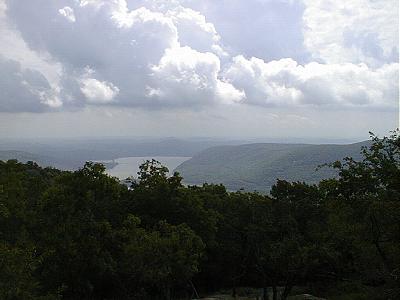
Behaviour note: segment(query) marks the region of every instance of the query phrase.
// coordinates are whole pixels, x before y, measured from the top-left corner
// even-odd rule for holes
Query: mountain
[[[0,160],[17,159],[24,162],[29,160],[36,161],[39,165],[71,170],[81,168],[86,161],[111,160],[122,157],[137,156],[182,156],[193,157],[176,168],[184,178],[184,182],[189,184],[216,183],[223,183],[229,190],[238,190],[242,188],[249,191],[257,190],[263,192],[268,191],[278,178],[293,181],[297,180],[315,183],[324,178],[328,178],[336,175],[335,169],[323,168],[316,171],[317,166],[326,163],[341,159],[346,156],[359,157],[360,148],[369,142],[343,145],[335,144],[319,144],[259,143],[245,144],[237,140],[195,139],[184,139],[168,138],[162,139],[140,138],[103,138],[101,139],[25,140],[21,141],[9,140],[2,140],[0,144]]]
[[[0,159],[17,159],[23,161],[32,160],[37,162],[43,166],[51,166],[63,169],[73,170],[82,167],[86,161],[100,161],[111,160],[123,157],[140,157],[144,156],[148,157],[165,156],[183,156],[190,157],[209,147],[226,144],[230,145],[243,143],[243,141],[228,140],[220,139],[187,139],[165,138],[161,139],[153,138],[97,138],[84,139],[64,139],[20,140],[4,139],[0,141],[0,152],[3,153]]]
[[[13,159],[16,159],[21,162],[34,161],[43,166],[55,166],[56,162],[56,160],[52,158],[41,155],[30,153],[30,152],[14,150],[0,150],[0,160],[5,161]]]
[[[6,161],[12,159],[16,159],[22,162],[30,161],[34,161],[38,160],[38,156],[34,155],[34,154],[23,151],[11,150],[2,150],[4,151],[0,151],[0,160]]]
[[[0,150],[0,160],[5,161],[15,159],[21,162],[33,161],[41,166],[46,167],[53,167],[61,169],[73,169],[76,167],[83,166],[84,161],[77,161],[73,159],[66,157],[61,156],[63,155],[55,156],[51,156],[24,151],[16,150]]]
[[[336,171],[327,167],[316,169],[320,165],[342,159],[348,155],[358,160],[361,156],[360,151],[362,146],[366,146],[370,142],[362,142],[353,144],[342,145],[332,144],[315,145],[305,144],[291,144],[263,143],[212,147],[203,151],[181,164],[175,169],[184,177],[184,182],[188,184],[221,183],[231,190],[243,189],[249,191],[268,192],[277,179],[282,179],[290,181],[304,181],[310,183],[316,183],[325,178],[329,178],[337,175]]]

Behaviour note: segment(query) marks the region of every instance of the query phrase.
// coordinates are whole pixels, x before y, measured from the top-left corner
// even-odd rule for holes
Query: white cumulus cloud
[[[27,105],[14,105],[9,110],[15,111],[78,110],[88,104],[148,108],[195,108],[234,103],[254,105],[291,107],[308,106],[362,107],[370,109],[396,107],[398,99],[398,26],[398,11],[394,0],[352,0],[344,2],[330,0],[278,1],[254,1],[226,0],[221,1],[111,0],[29,0],[0,0],[0,53],[6,61],[19,62],[12,74],[22,74],[2,82],[3,93]],[[38,89],[24,83],[25,70],[30,70],[47,82]],[[35,108],[16,92],[22,86],[40,106]],[[3,102],[0,110],[5,111],[9,102],[0,97]]]
[[[167,49],[165,54],[161,59],[158,65],[152,66],[154,87],[149,87],[148,97],[160,100],[162,104],[166,102],[178,102],[182,105],[201,105],[205,103],[220,102],[228,103],[240,101],[243,97],[243,93],[235,88],[230,84],[222,81],[219,77],[220,68],[220,59],[214,54],[209,52],[203,53],[187,47],[180,47]]]
[[[119,88],[109,82],[104,81],[100,81],[94,78],[85,78],[80,81],[81,85],[81,91],[84,95],[89,103],[100,104],[109,103],[113,101],[115,97],[119,92]]]
[[[269,106],[299,106],[308,105],[319,106],[370,107],[395,108],[398,104],[399,95],[398,90],[398,77],[399,67],[398,63],[386,64],[377,69],[371,68],[364,64],[323,64],[314,62],[302,65],[291,59],[284,59],[276,61],[266,62],[257,58],[246,59],[242,56],[238,56],[233,59],[233,63],[224,71],[224,77],[236,87],[243,90],[246,96],[245,103]]]

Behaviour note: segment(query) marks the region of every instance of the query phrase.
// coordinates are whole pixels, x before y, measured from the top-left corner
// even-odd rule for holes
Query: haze
[[[364,140],[369,131],[384,135],[398,126],[399,100],[399,5],[397,0],[352,0],[348,1],[288,0],[231,0],[179,1],[145,0],[141,1],[109,0],[46,0],[0,0],[0,137],[29,138],[39,137],[164,136],[187,137],[199,136],[218,137],[267,137],[322,138]]]

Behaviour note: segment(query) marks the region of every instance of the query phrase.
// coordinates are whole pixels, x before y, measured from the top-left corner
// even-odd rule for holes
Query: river
[[[137,177],[137,173],[139,170],[139,165],[148,160],[154,159],[159,161],[170,170],[170,175],[175,168],[185,161],[192,157],[165,157],[161,156],[159,157],[126,157],[120,158],[113,160],[118,164],[112,168],[106,170],[107,174],[114,176],[120,179],[124,179],[130,176]]]

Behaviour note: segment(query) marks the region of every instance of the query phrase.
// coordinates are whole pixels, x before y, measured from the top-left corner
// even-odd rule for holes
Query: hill
[[[39,158],[35,155],[31,153],[23,151],[11,150],[3,150],[1,151],[0,152],[0,160],[6,161],[12,159],[16,159],[22,162],[31,161],[37,161],[38,159]]]
[[[187,139],[165,138],[100,138],[82,139],[64,139],[20,140],[4,139],[0,141],[0,160],[17,159],[23,162],[30,160],[35,161],[43,166],[53,166],[61,169],[74,170],[83,166],[86,161],[100,161],[117,159],[122,157],[163,156],[183,156],[190,157],[199,152],[213,146],[224,145],[242,144],[244,141],[236,141],[220,139]]]
[[[52,167],[64,169],[72,169],[71,165],[75,163],[67,158],[61,157],[56,157],[39,154],[25,151],[15,150],[0,150],[0,160],[5,161],[13,159],[23,162],[33,161],[44,167]],[[85,162],[81,162],[82,164]]]
[[[219,146],[206,149],[180,165],[176,169],[183,177],[186,184],[221,183],[231,190],[243,189],[249,191],[255,190],[264,192],[268,191],[278,178],[290,181],[304,181],[308,183],[316,183],[323,179],[337,176],[336,171],[326,167],[316,170],[319,165],[332,162],[350,156],[356,159],[360,158],[361,147],[367,145],[368,141],[354,144],[343,145],[329,144],[320,145],[263,143],[227,146]]]

